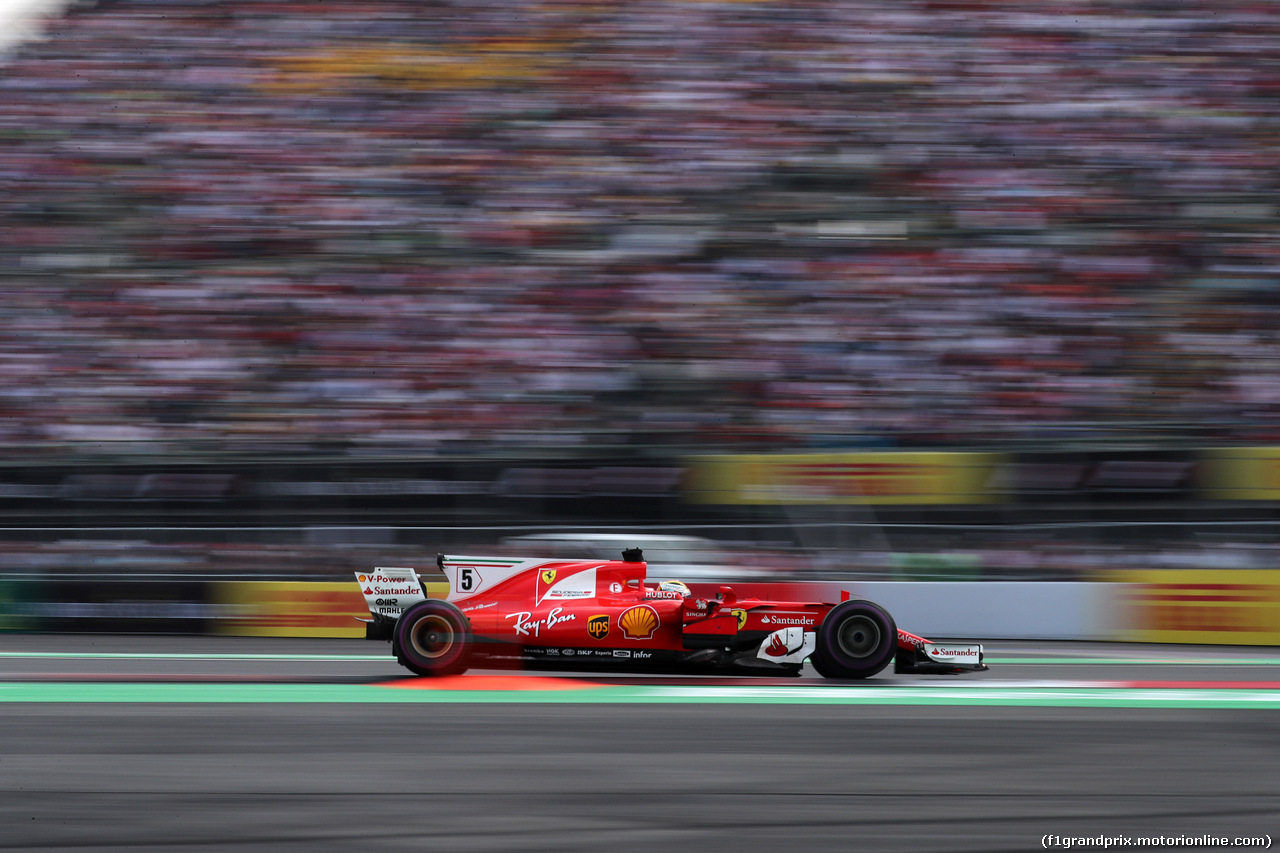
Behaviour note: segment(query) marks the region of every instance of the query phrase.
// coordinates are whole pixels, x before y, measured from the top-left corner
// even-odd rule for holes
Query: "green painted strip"
[[[649,686],[606,687],[559,691],[464,691],[382,687],[374,685],[276,684],[114,684],[20,683],[0,683],[0,703],[252,703],[275,704],[314,703],[393,704],[783,704],[1041,707],[1280,709],[1280,690],[1057,688],[921,688],[899,687]]]
[[[355,662],[370,661],[385,662],[392,659],[389,654],[310,654],[186,653],[99,652],[0,651],[0,659],[77,659],[229,661],[314,661]],[[1154,665],[1177,666],[1195,665],[1208,666],[1280,666],[1280,658],[1228,658],[1214,659],[1194,658],[1016,657],[1000,657],[986,656],[985,661],[990,665],[1008,666],[1021,665]]]
[[[610,688],[561,691],[460,691],[429,689],[403,689],[366,685],[316,684],[219,684],[197,683],[87,683],[43,682],[2,682],[0,686],[0,702],[77,703],[254,703],[277,704],[315,703],[401,704],[428,703],[517,703],[547,701],[574,701],[582,693],[602,693]]]
[[[699,694],[704,688],[678,688],[682,694],[663,698],[653,697],[643,701],[774,704],[908,705],[919,706],[1086,707],[1117,708],[1280,708],[1280,691],[1196,690],[1088,688],[967,688],[947,689],[925,688],[883,688],[871,689],[812,688],[814,695],[806,695],[808,688],[730,688],[718,696]]]

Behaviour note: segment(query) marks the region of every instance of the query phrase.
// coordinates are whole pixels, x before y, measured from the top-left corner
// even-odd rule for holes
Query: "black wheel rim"
[[[436,660],[448,654],[455,641],[455,631],[449,620],[439,615],[427,615],[417,621],[410,636],[410,641],[416,653],[427,659]]]
[[[880,627],[874,620],[867,616],[855,615],[844,620],[837,630],[836,641],[841,652],[851,658],[861,659],[871,656],[880,646],[882,635]]]

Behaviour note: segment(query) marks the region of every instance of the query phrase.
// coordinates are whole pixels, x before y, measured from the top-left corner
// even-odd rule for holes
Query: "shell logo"
[[[618,624],[627,639],[637,640],[650,639],[660,624],[660,620],[656,610],[647,605],[637,605],[623,612],[618,620]]]
[[[359,575],[358,580],[361,584],[367,582],[367,576],[363,574]]]

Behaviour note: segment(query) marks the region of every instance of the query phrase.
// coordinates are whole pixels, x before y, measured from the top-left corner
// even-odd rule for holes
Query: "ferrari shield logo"
[[[551,585],[554,581],[556,577],[556,570],[548,570],[541,573],[541,578],[544,584]]]
[[[739,609],[731,610],[731,614],[735,616],[737,620],[737,625],[739,630],[743,629],[747,621],[748,613],[746,610]]]
[[[610,628],[610,620],[607,614],[591,616],[587,622],[587,630],[590,636],[598,640],[603,639],[609,634]]]

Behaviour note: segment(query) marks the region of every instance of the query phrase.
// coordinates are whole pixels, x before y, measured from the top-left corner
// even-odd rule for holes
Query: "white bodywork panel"
[[[953,664],[977,664],[981,662],[984,648],[979,644],[967,644],[935,643],[927,642],[921,647],[930,660],[940,663]]]
[[[801,664],[812,654],[816,647],[816,633],[811,631],[805,631],[800,627],[789,627],[772,632],[763,641],[757,654],[759,659],[781,664]]]
[[[440,566],[449,582],[449,592],[445,600],[454,601],[465,599],[485,591],[518,574],[532,570],[543,564],[551,561],[535,559],[511,559],[483,557],[451,556],[445,558]]]
[[[415,568],[406,568],[379,567],[367,572],[355,572],[356,576],[367,605],[373,614],[387,616],[393,618],[397,617],[406,609],[419,601],[425,600],[426,596]]]
[[[533,559],[510,559],[481,557],[449,556],[444,559],[440,566],[449,582],[448,602],[460,601],[491,589],[511,578],[527,573],[534,588],[535,602],[540,603],[545,599],[558,600],[588,598],[596,596],[596,566],[567,564],[561,560]],[[554,567],[546,571],[537,571],[545,566]]]

